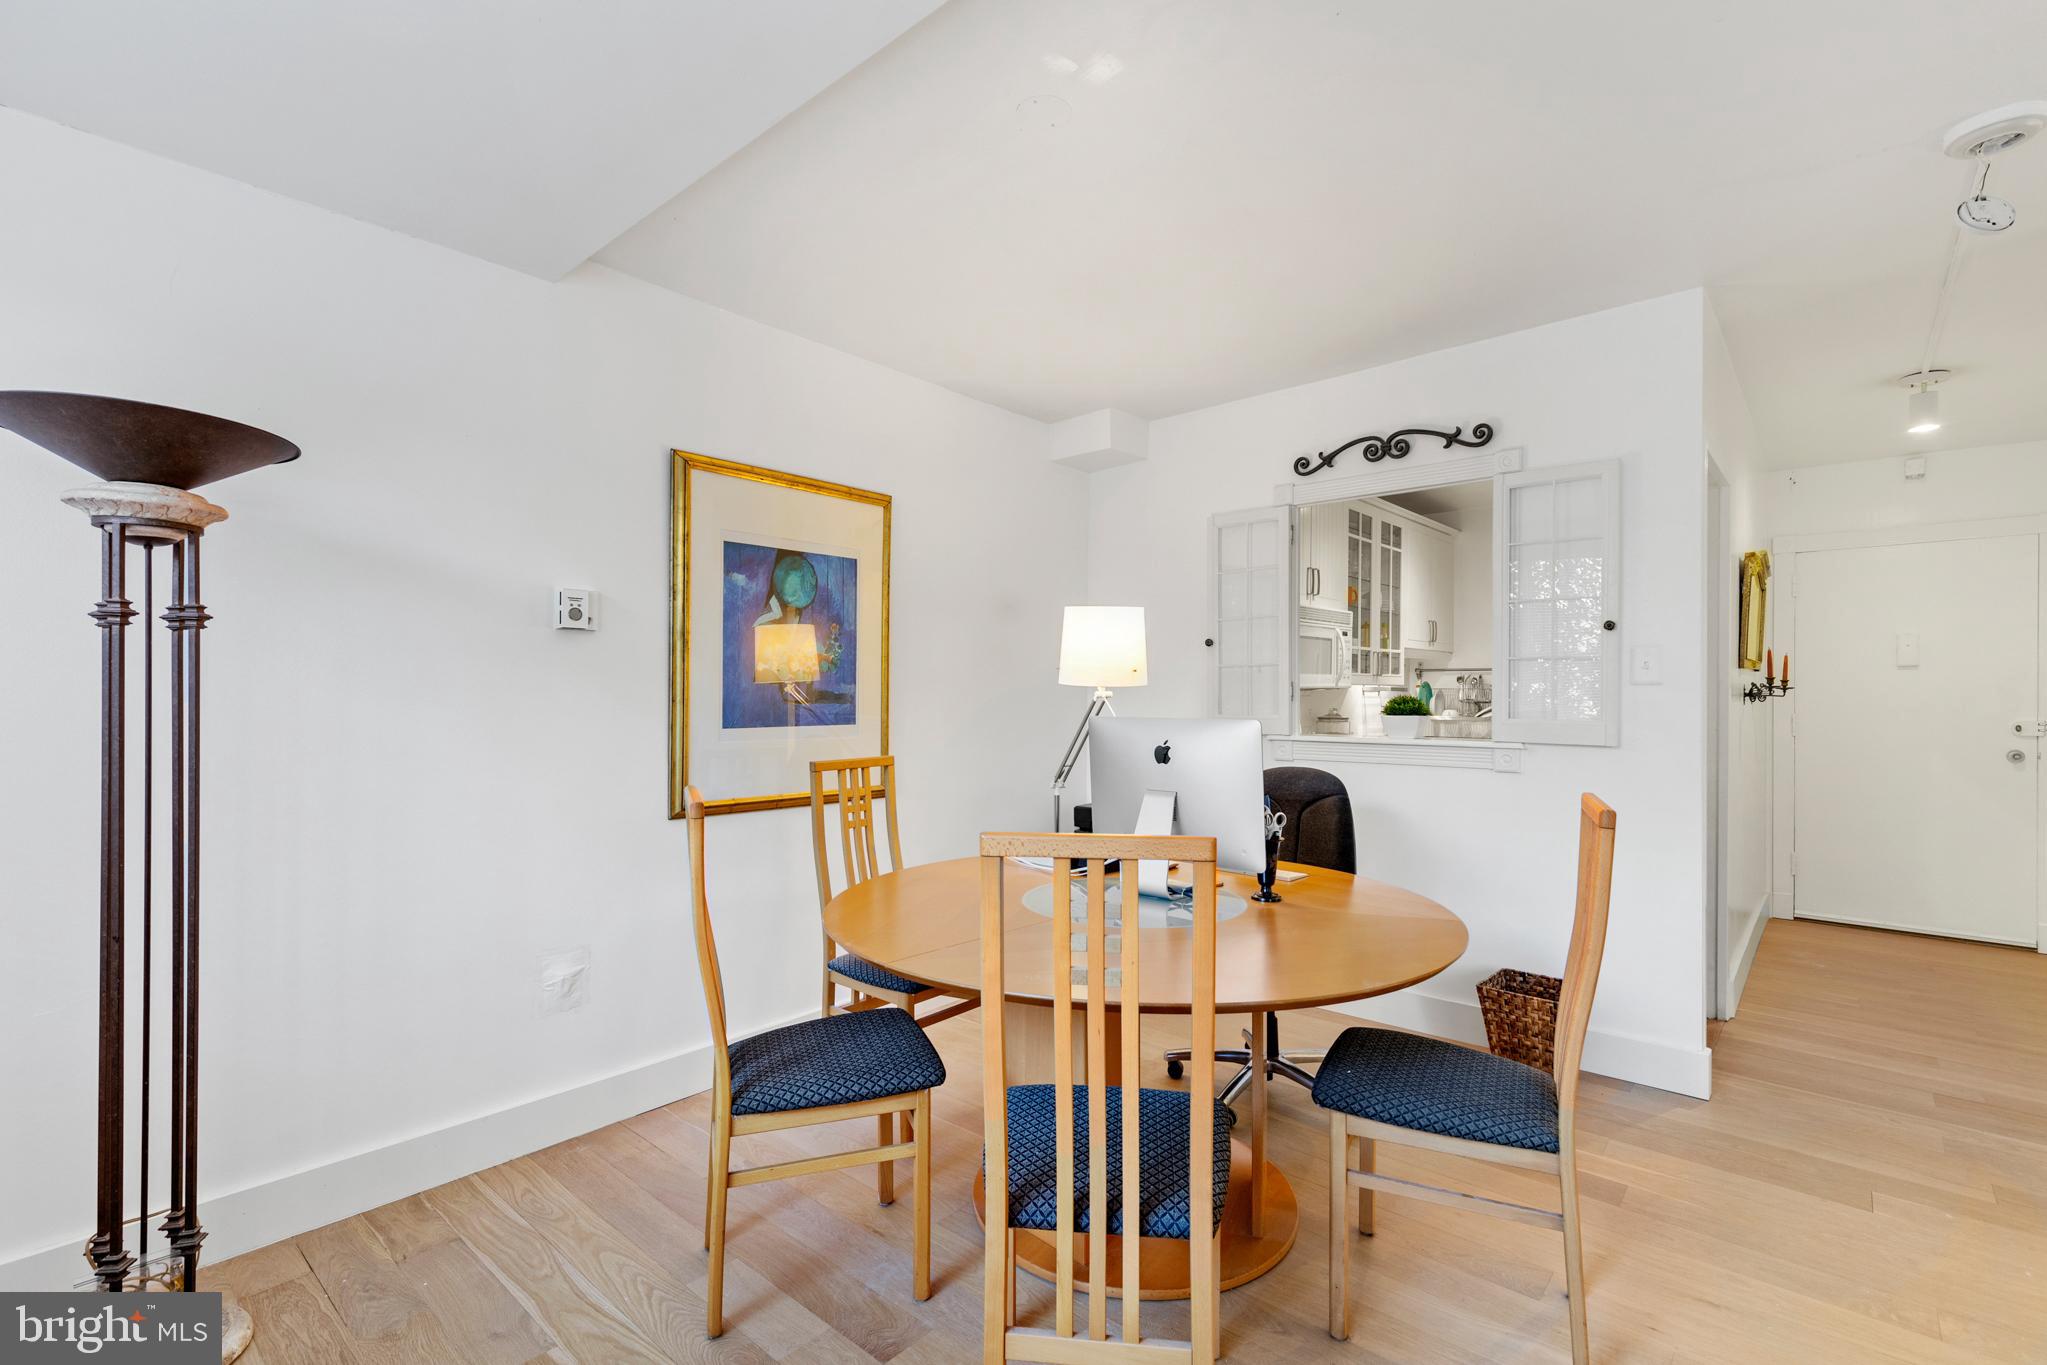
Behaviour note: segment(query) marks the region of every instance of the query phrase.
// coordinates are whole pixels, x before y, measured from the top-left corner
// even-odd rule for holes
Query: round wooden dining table
[[[1276,884],[1280,903],[1254,902],[1255,878],[1226,872],[1218,879],[1222,896],[1246,903],[1217,926],[1216,1013],[1249,1015],[1254,1049],[1262,1055],[1266,1013],[1354,1001],[1396,991],[1433,977],[1459,959],[1469,942],[1466,927],[1454,913],[1426,897],[1383,883],[1318,867],[1281,864],[1302,877]],[[840,892],[824,910],[825,931],[842,948],[893,972],[966,999],[977,996],[980,983],[980,858],[967,857],[880,874]],[[1247,1089],[1248,1112],[1233,1138],[1230,1186],[1221,1235],[1222,1285],[1233,1288],[1272,1270],[1292,1247],[1299,1221],[1297,1201],[1283,1172],[1266,1160],[1267,1080],[1260,1066]],[[1044,910],[1027,907],[1023,898],[1050,877],[1011,861],[1004,866],[1005,1048],[1009,1085],[1053,1079],[1052,931]],[[1143,1014],[1186,1014],[1190,1008],[1191,929],[1161,926],[1142,929]],[[1147,1299],[1185,1297],[1189,1281],[1185,1241],[1147,1238],[1141,1253],[1141,1295]],[[1018,1262],[1043,1279],[1054,1277],[1052,1238],[1019,1230]],[[1106,1047],[1109,1082],[1119,1083],[1120,1011],[1111,1007]],[[1120,1239],[1111,1236],[1107,1275],[1112,1292],[1122,1293]],[[1085,1076],[1085,1027],[1072,1028],[1075,1076]]]

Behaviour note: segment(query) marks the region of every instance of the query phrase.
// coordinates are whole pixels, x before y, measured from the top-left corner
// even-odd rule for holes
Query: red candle
[[[1775,676],[1774,655],[1773,651],[1766,650],[1766,665],[1765,670],[1766,680],[1774,681]]]
[[[1787,652],[1783,667],[1782,680],[1782,685],[1788,688],[1790,685],[1790,657]]]

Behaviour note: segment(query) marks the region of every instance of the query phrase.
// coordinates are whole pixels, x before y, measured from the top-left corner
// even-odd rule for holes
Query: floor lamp
[[[1053,810],[1052,832],[1060,832],[1062,798],[1072,771],[1086,747],[1090,723],[1097,715],[1114,713],[1110,703],[1114,687],[1144,686],[1147,678],[1144,608],[1120,606],[1067,606],[1064,610],[1058,680],[1061,685],[1093,686],[1094,694],[1052,780]]]
[[[63,502],[87,514],[100,539],[101,596],[90,615],[101,632],[98,1111],[96,1227],[84,1251],[92,1272],[85,1284],[110,1292],[196,1289],[201,1228],[197,1191],[201,846],[200,795],[201,632],[210,619],[201,601],[200,544],[204,530],[229,514],[189,489],[299,455],[298,447],[270,433],[204,414],[108,397],[50,392],[0,391],[0,424],[104,480],[64,494]],[[158,551],[168,560],[168,602],[163,612],[168,670],[167,802],[168,806],[168,1000],[153,989],[157,786],[156,669],[149,614],[154,610]],[[124,1181],[129,1114],[125,1057],[131,1033],[125,947],[132,898],[141,935],[138,1044],[136,1218],[127,1218]],[[151,1208],[153,1027],[160,1012],[169,1028],[167,1203]],[[142,631],[139,763],[131,764],[127,669],[131,568],[140,560]],[[128,780],[132,766],[140,769],[140,888],[133,898],[128,889]],[[223,1360],[232,1360],[251,1337],[247,1315],[234,1308],[223,1325]],[[160,1212],[163,1250],[150,1256],[148,1222]],[[126,1225],[136,1222],[135,1253],[127,1251]]]

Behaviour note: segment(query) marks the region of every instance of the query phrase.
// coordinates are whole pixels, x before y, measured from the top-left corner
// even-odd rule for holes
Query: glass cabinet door
[[[1381,676],[1398,677],[1402,675],[1401,585],[1404,550],[1402,525],[1382,518],[1379,523],[1380,537],[1380,566],[1379,587],[1381,608],[1378,622]]]
[[[1399,679],[1403,669],[1400,606],[1401,562],[1403,553],[1402,526],[1354,505],[1348,511],[1347,607],[1351,617],[1352,676],[1371,679]]]
[[[1348,511],[1346,605],[1351,617],[1350,635],[1352,654],[1350,672],[1352,676],[1376,677],[1374,639],[1371,628],[1373,552],[1372,540],[1373,517],[1353,506]]]

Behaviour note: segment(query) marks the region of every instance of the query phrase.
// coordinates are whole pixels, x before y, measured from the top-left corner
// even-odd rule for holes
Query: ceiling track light
[[[1933,367],[1964,258],[1964,246],[1970,234],[1997,234],[2007,231],[2016,221],[2016,208],[2010,201],[1986,193],[1991,159],[2047,132],[2047,100],[2032,100],[2004,106],[1955,123],[1944,135],[1942,149],[1947,156],[1975,162],[1972,189],[1954,209],[1955,224],[1919,368],[1897,381],[1908,390],[1907,434],[1926,435],[1942,429],[1938,385],[1949,377],[1949,371]]]
[[[1949,378],[1952,372],[1942,369],[1916,371],[1901,377],[1897,382],[1909,390],[1906,429],[1907,434],[1925,435],[1941,429],[1942,424],[1937,386]]]

